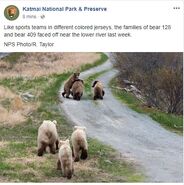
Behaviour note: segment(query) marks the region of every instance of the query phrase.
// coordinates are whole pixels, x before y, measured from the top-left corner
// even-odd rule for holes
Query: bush
[[[115,65],[120,71],[118,78],[121,85],[123,85],[123,80],[127,79],[134,82],[137,88],[140,89],[147,101],[147,104],[154,106],[165,112],[169,113],[182,114],[183,110],[183,66],[182,61],[183,63],[183,57],[182,53],[114,53],[113,56],[115,63]]]

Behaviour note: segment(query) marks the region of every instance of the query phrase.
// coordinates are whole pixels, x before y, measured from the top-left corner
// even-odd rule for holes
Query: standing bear
[[[73,97],[74,100],[78,100],[78,102],[81,98],[83,94],[84,87],[84,83],[83,80],[79,79],[77,81],[76,79],[72,86],[71,93]]]
[[[64,87],[64,93],[63,91],[62,95],[64,98],[66,93],[66,98],[69,98],[70,93],[70,89],[71,89],[73,84],[79,77],[80,73],[74,73],[74,74],[70,76],[68,80],[65,82]]]
[[[53,121],[48,120],[44,120],[40,127],[39,126],[38,133],[37,142],[38,146],[38,150],[37,152],[38,156],[42,156],[44,151],[46,151],[46,147],[49,147],[52,154],[56,154],[55,153],[58,148],[59,140],[56,126],[57,122],[55,120]]]
[[[64,141],[60,140],[59,145],[59,150],[58,157],[57,168],[58,170],[62,170],[63,176],[68,178],[69,179],[71,178],[74,172],[73,164],[72,151],[70,147],[70,144],[68,139]]]
[[[91,86],[95,89],[93,91],[94,95],[93,98],[94,100],[99,99],[103,99],[103,97],[105,93],[104,89],[103,91],[103,86],[102,82],[98,81],[94,81],[93,85]]]
[[[78,126],[76,126],[75,125],[74,130],[71,136],[72,147],[73,151],[74,159],[75,162],[79,161],[79,158],[82,158],[80,159],[85,160],[88,156],[88,145],[86,137],[86,128],[84,127]],[[80,156],[80,152],[81,150],[81,154]]]

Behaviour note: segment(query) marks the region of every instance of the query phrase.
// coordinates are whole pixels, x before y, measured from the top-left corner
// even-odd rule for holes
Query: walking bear
[[[94,94],[93,98],[94,100],[99,99],[103,99],[103,97],[105,93],[104,89],[103,91],[103,86],[102,82],[98,81],[94,81],[93,85],[91,86],[95,89],[93,90],[94,92],[93,91]]]
[[[59,145],[59,150],[58,157],[57,168],[58,170],[62,170],[63,176],[68,178],[69,179],[71,178],[74,172],[73,163],[72,152],[69,141],[68,139],[64,141],[60,140]]]
[[[75,126],[74,129],[74,130],[71,136],[72,146],[73,151],[74,159],[75,162],[79,161],[80,157],[83,161],[84,160],[88,157],[88,145],[86,137],[86,128],[84,127],[79,126]],[[81,157],[80,154],[80,150],[81,152]]]
[[[40,127],[39,126],[38,133],[37,142],[38,146],[38,150],[37,152],[38,156],[42,156],[44,151],[46,151],[46,147],[49,147],[52,154],[56,154],[55,153],[58,148],[59,140],[56,126],[57,122],[55,120],[53,121],[48,120],[44,120]]]
[[[83,80],[79,79],[77,81],[76,79],[72,86],[71,93],[73,97],[74,100],[78,100],[78,102],[81,98],[83,94],[84,87],[83,83],[84,84]]]

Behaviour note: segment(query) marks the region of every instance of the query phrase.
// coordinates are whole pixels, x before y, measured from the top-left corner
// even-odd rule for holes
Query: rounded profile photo
[[[16,20],[18,18],[19,14],[19,10],[16,6],[12,5],[10,5],[6,7],[4,11],[4,15],[6,18],[7,19],[13,21],[11,20]]]

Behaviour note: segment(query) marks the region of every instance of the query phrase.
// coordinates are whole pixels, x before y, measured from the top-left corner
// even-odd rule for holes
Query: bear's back
[[[65,144],[66,145],[62,145],[59,150],[59,157],[63,159],[61,160],[67,160],[71,158],[72,156],[72,151],[70,147],[71,146],[69,146]]]
[[[40,127],[39,126],[38,136],[41,140],[47,143],[49,142],[50,143],[55,142],[55,141],[57,138],[57,132],[56,125],[52,122],[48,120],[44,120]]]

